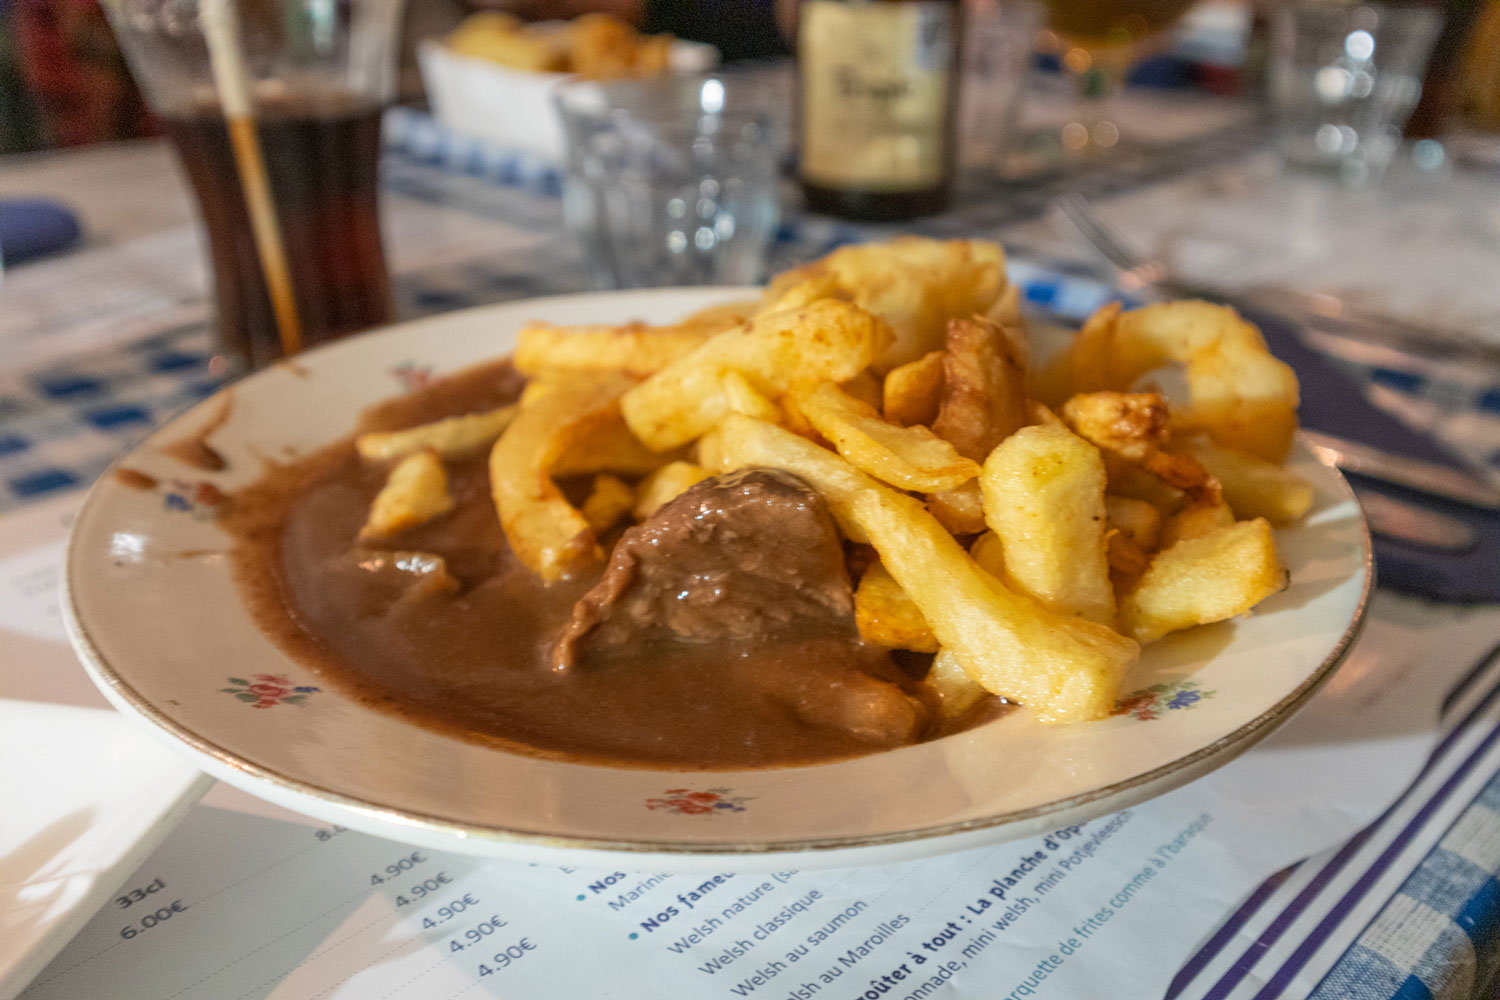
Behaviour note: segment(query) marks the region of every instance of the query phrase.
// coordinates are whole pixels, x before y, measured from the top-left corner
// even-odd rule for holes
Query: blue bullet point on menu
[[[629,939],[634,940],[638,938],[638,933],[633,932],[629,934]]]
[[[584,900],[586,898],[584,894],[579,894],[576,898],[580,901]]]

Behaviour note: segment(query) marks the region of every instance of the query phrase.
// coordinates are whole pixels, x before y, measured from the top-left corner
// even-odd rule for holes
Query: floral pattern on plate
[[[283,704],[302,706],[309,694],[318,693],[320,689],[313,686],[294,686],[286,675],[260,674],[252,674],[250,680],[234,677],[227,678],[228,683],[233,686],[220,689],[224,693],[233,694],[238,700],[250,704],[252,708],[264,709]]]
[[[1173,682],[1156,684],[1119,700],[1112,715],[1129,715],[1140,721],[1151,721],[1159,718],[1168,710],[1189,709],[1214,696],[1215,691],[1200,689],[1196,681],[1185,680]]]
[[[717,811],[745,812],[746,808],[743,803],[751,801],[751,797],[741,796],[732,796],[730,788],[717,788],[700,791],[679,788],[665,791],[663,797],[651,797],[646,800],[647,808],[653,810],[670,811],[685,815],[711,814]]]

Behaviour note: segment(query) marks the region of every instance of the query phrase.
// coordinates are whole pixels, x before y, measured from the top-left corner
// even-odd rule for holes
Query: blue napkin
[[[1296,369],[1301,385],[1300,420],[1303,426],[1376,447],[1384,451],[1458,468],[1465,467],[1444,445],[1404,424],[1369,401],[1359,385],[1301,339],[1296,323],[1275,315],[1246,313],[1261,328],[1273,353]],[[1378,584],[1386,587],[1449,602],[1500,602],[1500,512],[1487,512],[1353,474],[1348,477],[1358,491],[1379,492],[1465,522],[1478,533],[1478,544],[1466,553],[1444,553],[1377,536],[1374,541]]]
[[[37,257],[67,249],[79,240],[81,229],[76,216],[61,204],[45,199],[7,199],[0,199],[0,262],[9,267]]]

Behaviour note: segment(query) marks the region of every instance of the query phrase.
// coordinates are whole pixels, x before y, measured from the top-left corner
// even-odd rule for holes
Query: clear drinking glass
[[[136,78],[172,140],[196,194],[208,237],[221,346],[233,367],[258,366],[282,355],[283,342],[258,249],[237,152],[215,83],[200,14],[209,3],[223,2],[237,27],[250,93],[250,116],[263,160],[303,346],[385,323],[394,315],[391,287],[380,234],[377,207],[377,174],[382,110],[395,94],[397,36],[403,0],[104,0],[107,12]]]
[[[567,225],[581,243],[595,283],[601,288],[715,284],[754,284],[760,282],[779,217],[779,180],[785,145],[785,102],[776,102],[776,90],[754,80],[729,76],[669,75],[646,80],[605,83],[580,80],[561,85],[553,96],[564,126],[568,156],[564,201]]]
[[[1277,8],[1273,25],[1270,92],[1276,116],[1278,148],[1288,166],[1326,171],[1354,184],[1379,179],[1400,145],[1402,126],[1417,104],[1426,63],[1442,22],[1438,11],[1427,7],[1368,4],[1356,6],[1301,3]]]
[[[966,7],[963,43],[963,82],[960,101],[959,162],[963,169],[991,175],[1002,171],[1002,163],[1015,138],[1030,70],[1036,34],[1041,24],[1042,8],[1031,0],[977,0]]]

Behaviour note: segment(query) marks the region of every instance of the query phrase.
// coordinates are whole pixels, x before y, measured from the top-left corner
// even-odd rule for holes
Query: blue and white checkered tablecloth
[[[1500,655],[1499,651],[1485,658],[1448,698],[1448,731],[1424,773],[1382,817],[1345,845],[1276,873],[1211,933],[1174,982],[1169,997],[1256,998],[1307,996],[1319,999],[1464,998],[1489,981],[1500,962]],[[167,416],[217,390],[211,335],[206,324],[175,326],[111,350],[76,355],[28,370],[0,372],[0,512],[88,483]],[[1500,372],[1364,351],[1342,352],[1337,342],[1315,342],[1330,358],[1363,381],[1375,401],[1436,434],[1473,459],[1500,469]],[[394,115],[385,173],[389,184],[408,198],[439,191],[451,197],[453,178],[507,192],[509,217],[534,217],[537,229],[556,225],[559,179],[553,166],[538,161],[499,155],[446,135],[421,115]],[[522,254],[494,255],[397,275],[400,298],[411,315],[580,289],[583,277],[574,252],[560,236]],[[1010,270],[1030,304],[1055,316],[1080,320],[1116,294],[1088,270],[1019,253]],[[774,257],[778,266],[814,257],[836,245],[881,234],[882,230],[801,217],[783,227]],[[1052,196],[1040,188],[1019,208],[1013,203],[966,215],[967,229],[951,216],[921,226],[936,235],[990,233],[999,221]],[[1226,156],[1244,143],[1226,140],[1209,155]]]

